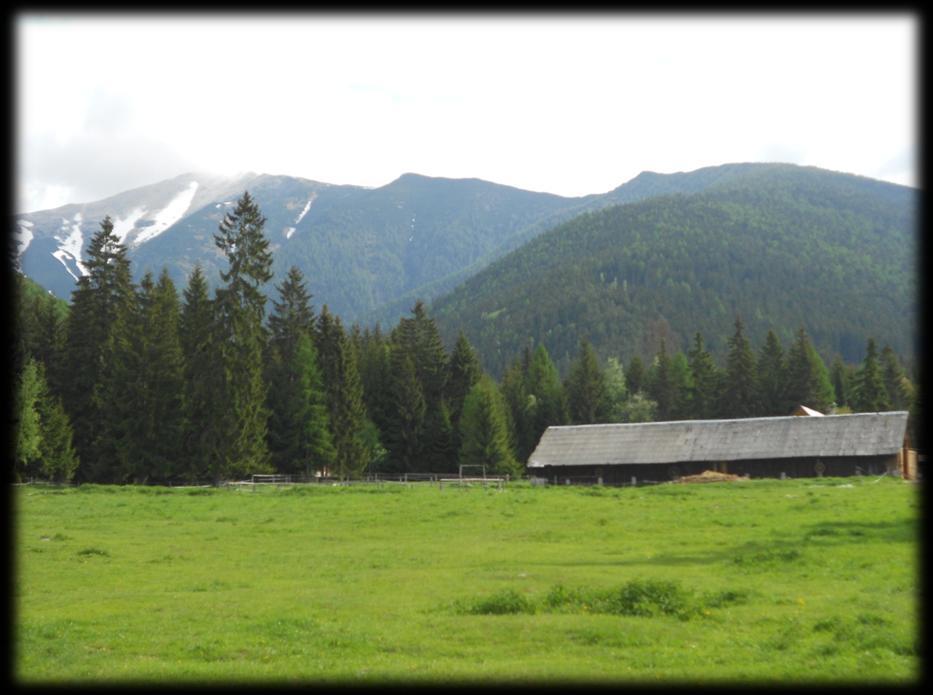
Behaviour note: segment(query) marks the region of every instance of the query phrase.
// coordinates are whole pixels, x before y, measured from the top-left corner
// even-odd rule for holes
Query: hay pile
[[[746,481],[750,478],[736,475],[707,470],[699,474],[679,477],[675,482],[682,483],[695,483],[718,482],[735,482]]]

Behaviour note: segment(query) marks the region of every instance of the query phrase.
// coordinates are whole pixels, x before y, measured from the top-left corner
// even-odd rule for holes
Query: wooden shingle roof
[[[893,455],[903,446],[908,414],[905,410],[879,413],[864,413],[818,417],[791,416],[721,420],[699,420],[647,423],[553,426],[546,430],[528,462],[530,468],[550,466],[672,463],[699,461],[726,461],[809,457]]]

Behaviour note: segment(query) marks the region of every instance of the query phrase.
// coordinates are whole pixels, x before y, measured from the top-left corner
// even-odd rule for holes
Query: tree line
[[[127,252],[106,217],[90,242],[85,267],[67,312],[42,293],[20,291],[14,373],[16,377],[14,478],[103,483],[172,483],[228,480],[260,472],[357,478],[377,473],[455,472],[460,464],[484,465],[489,473],[516,475],[549,425],[783,415],[799,404],[834,412],[917,408],[916,390],[889,346],[878,352],[872,339],[861,367],[843,364],[837,357],[828,370],[802,328],[786,354],[773,330],[755,353],[737,317],[725,365],[716,364],[698,332],[689,353],[668,353],[664,339],[650,365],[635,357],[624,367],[617,356],[602,361],[584,338],[564,380],[544,346],[526,347],[498,382],[485,373],[475,349],[461,332],[449,353],[422,301],[388,333],[379,328],[346,327],[325,305],[316,313],[300,270],[292,266],[270,302],[262,289],[272,278],[272,259],[260,209],[246,192],[220,224],[213,241],[228,263],[212,296],[200,266],[193,268],[181,297],[166,270],[133,283]]]

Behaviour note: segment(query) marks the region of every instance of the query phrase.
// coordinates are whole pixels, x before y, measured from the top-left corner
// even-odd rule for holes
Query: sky
[[[789,161],[918,187],[918,18],[908,13],[747,15],[631,14],[429,15],[43,14],[23,12],[16,17],[14,137],[16,148],[17,213],[90,201],[189,172],[285,174],[336,184],[381,187],[407,172],[454,178],[474,177],[529,190],[576,196],[609,191],[645,171],[671,173],[731,162]]]

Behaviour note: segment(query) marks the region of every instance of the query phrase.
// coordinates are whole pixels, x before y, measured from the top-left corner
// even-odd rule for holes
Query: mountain
[[[663,335],[670,350],[687,350],[695,331],[700,331],[712,352],[722,357],[737,314],[741,316],[754,346],[760,346],[769,327],[775,329],[786,347],[802,325],[826,360],[836,353],[851,363],[862,359],[869,335],[910,359],[917,339],[917,190],[857,176],[790,164],[728,165],[677,175],[644,174],[601,198],[596,206],[538,236],[495,262],[434,303],[431,310],[448,342],[461,327],[493,373],[500,374],[528,342],[543,343],[563,372],[576,354],[580,337],[588,337],[602,356],[619,355],[627,362],[634,354],[651,360]]]
[[[348,322],[406,295],[422,296],[421,289],[490,256],[504,242],[534,222],[576,201],[555,195],[531,192],[474,179],[443,179],[407,174],[380,188],[332,185],[294,177],[250,173],[234,178],[187,174],[89,204],[74,204],[15,217],[20,267],[24,273],[63,298],[68,298],[82,272],[81,255],[106,214],[112,217],[117,233],[128,246],[135,276],[167,266],[175,283],[183,287],[194,265],[200,262],[210,282],[216,282],[226,262],[214,244],[213,236],[225,213],[247,189],[266,217],[266,231],[274,256],[275,285],[293,264],[302,270],[318,305],[325,303]],[[398,313],[407,313],[407,304]]]
[[[475,179],[434,178],[409,173],[379,188],[328,184],[295,177],[248,173],[233,177],[190,173],[91,203],[71,205],[17,216],[14,222],[22,272],[67,300],[82,271],[81,256],[104,216],[111,215],[117,232],[127,245],[137,280],[147,270],[157,274],[165,265],[177,286],[183,286],[195,264],[200,262],[210,283],[217,282],[226,262],[214,245],[213,236],[224,214],[245,189],[256,199],[267,220],[266,229],[273,250],[275,278],[267,289],[269,295],[293,263],[303,270],[316,305],[324,304],[347,321],[393,323],[419,299],[429,301],[453,289],[498,258],[547,230],[583,212],[665,193],[693,192],[740,175],[751,165],[736,164],[668,176],[646,172],[608,193],[572,198],[528,191]]]

